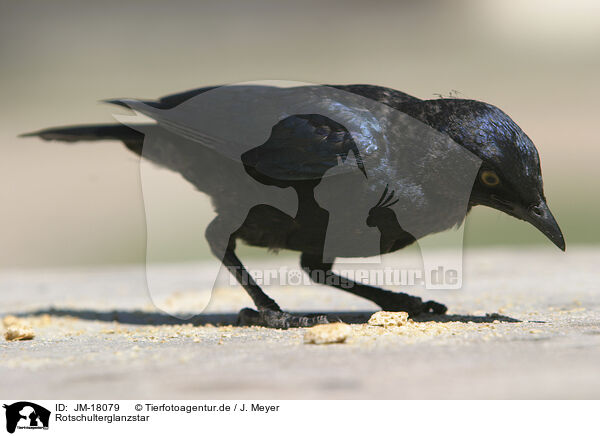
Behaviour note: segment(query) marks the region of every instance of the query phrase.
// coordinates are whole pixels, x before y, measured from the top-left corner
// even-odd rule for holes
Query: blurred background
[[[2,208],[0,264],[2,268],[134,263],[145,260],[145,224],[138,159],[119,143],[78,144],[46,143],[34,138],[17,138],[18,134],[52,126],[112,121],[118,110],[98,101],[115,97],[151,98],[200,86],[265,79],[279,79],[338,84],[363,83],[383,85],[426,99],[452,95],[494,103],[510,115],[534,141],[541,155],[546,195],[569,245],[600,243],[598,189],[600,94],[600,3],[595,1],[480,1],[311,1],[287,3],[279,1],[102,1],[0,1],[0,197]],[[188,208],[206,211],[207,222],[212,215],[209,203],[177,177],[156,168],[155,175],[164,188],[166,234],[160,246],[165,261],[187,260],[202,237],[202,226],[190,219]],[[490,209],[476,208],[469,216],[465,228],[466,247],[485,245],[544,244],[548,250],[558,250],[531,226]]]

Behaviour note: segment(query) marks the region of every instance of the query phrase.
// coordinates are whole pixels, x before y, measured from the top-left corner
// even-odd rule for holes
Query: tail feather
[[[83,141],[114,140],[124,140],[129,139],[137,133],[139,136],[138,132],[124,125],[113,124],[109,125],[89,125],[71,126],[51,128],[19,135],[21,137],[39,137],[46,140],[55,140],[69,142]]]
[[[143,134],[125,125],[115,124],[108,124],[106,125],[89,125],[71,126],[51,128],[24,134],[18,136],[23,137],[38,137],[45,140],[52,140],[66,142],[93,141],[114,140],[122,141],[129,149],[139,154],[141,153],[143,142]]]

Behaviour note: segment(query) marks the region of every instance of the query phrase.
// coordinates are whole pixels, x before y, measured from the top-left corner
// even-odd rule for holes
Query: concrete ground
[[[9,325],[13,315],[36,332],[32,341],[0,341],[0,398],[53,399],[108,399],[171,398],[241,399],[252,398],[301,399],[353,398],[358,399],[417,398],[600,398],[600,291],[599,280],[600,248],[569,248],[566,254],[547,246],[533,249],[494,249],[470,251],[465,257],[464,288],[458,291],[416,291],[418,295],[445,303],[450,308],[447,316],[423,317],[404,329],[367,328],[363,324],[377,308],[372,304],[334,289],[318,286],[272,286],[268,292],[287,310],[334,313],[352,324],[353,332],[346,343],[329,345],[303,344],[303,328],[284,331],[234,326],[238,310],[251,304],[241,289],[235,286],[219,285],[205,313],[185,321],[161,312],[152,303],[144,285],[144,270],[140,267],[101,268],[72,271],[6,271],[0,274],[1,315]],[[190,314],[202,307],[202,294],[190,288],[196,270],[188,265],[173,265],[162,269],[165,276],[176,277],[181,285],[155,297],[160,306],[173,313]],[[410,264],[413,253],[386,257],[391,264]],[[296,259],[276,258],[267,266],[296,265]]]

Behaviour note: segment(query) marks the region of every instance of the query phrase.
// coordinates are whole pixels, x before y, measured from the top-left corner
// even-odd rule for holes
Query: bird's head
[[[560,249],[565,251],[565,239],[547,204],[543,189],[539,155],[533,142],[509,116],[496,107],[479,101],[458,99],[440,99],[424,101],[406,112],[445,134],[480,158],[482,162],[470,196],[469,206],[480,205],[488,206],[530,223],[538,229]]]

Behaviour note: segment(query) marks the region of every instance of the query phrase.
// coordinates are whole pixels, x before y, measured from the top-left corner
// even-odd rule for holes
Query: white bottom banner
[[[40,434],[36,430],[44,430],[43,435],[125,435],[138,434],[151,435],[182,431],[211,435],[228,435],[232,434],[255,435],[337,434],[344,435],[411,434],[462,435],[469,434],[496,435],[517,434],[595,434],[597,430],[596,414],[599,404],[595,401],[328,401],[230,401],[180,400],[96,401],[5,400],[1,434],[15,434],[21,436]]]

